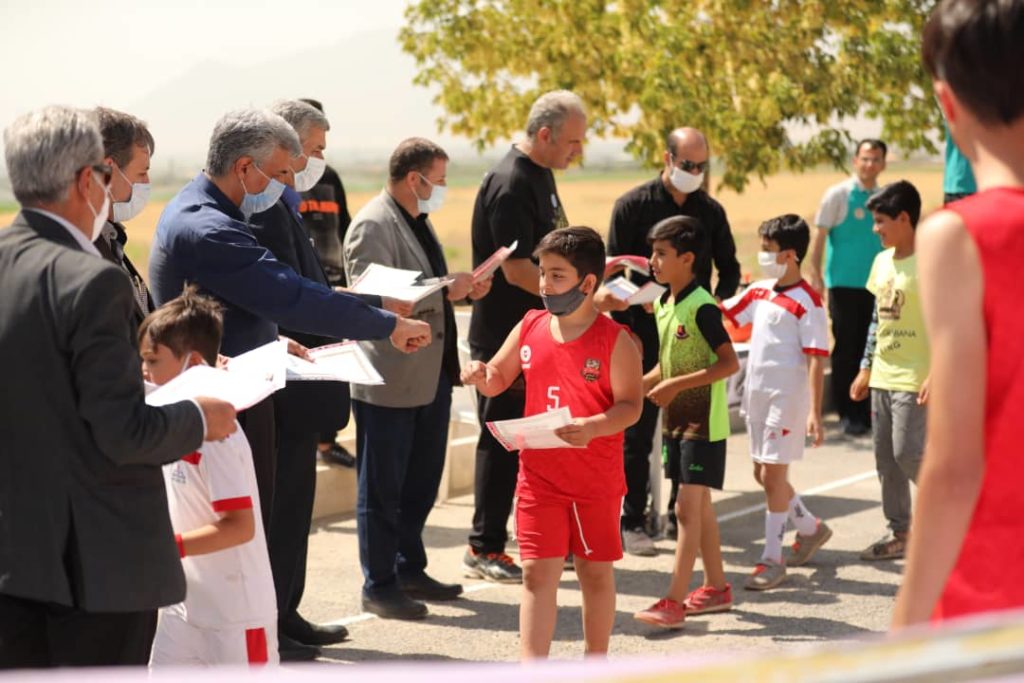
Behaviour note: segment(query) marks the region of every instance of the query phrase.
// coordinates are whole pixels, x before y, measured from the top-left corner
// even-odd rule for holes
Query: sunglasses
[[[103,163],[99,163],[87,166],[93,171],[97,173],[102,177],[104,186],[109,186],[112,180],[113,172],[112,166]],[[83,169],[79,169],[80,172]]]
[[[694,172],[703,173],[708,169],[710,162],[708,161],[698,162],[694,162],[684,159],[676,163],[677,167],[684,171],[692,173]],[[673,160],[676,160],[673,155]]]

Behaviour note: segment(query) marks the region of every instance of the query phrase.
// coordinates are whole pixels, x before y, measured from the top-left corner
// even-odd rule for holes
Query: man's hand
[[[850,387],[849,395],[852,401],[863,401],[869,396],[869,386],[871,370],[863,367],[858,373]]]
[[[386,310],[400,317],[408,317],[412,312],[415,305],[414,303],[388,297],[382,297],[382,307]]]
[[[570,445],[577,447],[584,447],[595,437],[594,428],[592,424],[585,419],[574,419],[572,423],[554,430],[555,435]]]
[[[230,403],[222,400],[208,397],[196,397],[195,400],[202,411],[206,422],[206,433],[203,440],[210,441],[221,441],[236,431],[236,411]]]
[[[493,276],[489,276],[478,281],[474,281],[469,295],[469,299],[474,300],[478,300],[486,296],[489,292],[491,288],[493,280]]]
[[[626,311],[630,306],[627,302],[614,296],[608,288],[602,285],[600,286],[595,294],[595,305],[600,312],[619,311]]]
[[[917,398],[918,405],[927,405],[929,399],[930,387],[930,376],[925,378]]]
[[[647,394],[647,398],[655,405],[661,407],[667,406],[683,388],[678,381],[668,380],[662,380],[655,385]]]
[[[279,335],[279,340],[285,341],[287,344],[287,354],[295,356],[307,360],[311,360],[308,348],[292,339],[282,335]]]
[[[396,319],[396,326],[390,337],[391,342],[396,348],[404,353],[411,353],[430,344],[432,340],[430,325],[426,322],[400,317]]]
[[[462,272],[447,275],[452,279],[447,286],[447,298],[451,301],[459,301],[465,299],[471,293],[473,286],[473,279],[471,273]]]
[[[812,447],[817,447],[822,443],[824,434],[823,429],[821,415],[814,413],[809,416],[807,426],[807,433],[810,438]]]

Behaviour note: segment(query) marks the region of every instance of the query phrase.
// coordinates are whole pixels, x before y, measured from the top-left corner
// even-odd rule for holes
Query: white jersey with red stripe
[[[828,334],[826,313],[821,298],[805,280],[784,288],[776,288],[776,280],[763,280],[754,283],[741,293],[723,303],[723,312],[736,326],[753,323],[742,408],[749,422],[792,429],[806,424],[810,401],[807,365],[807,355],[828,356]]]
[[[191,625],[204,628],[255,627],[276,622],[276,599],[261,515],[257,484],[250,447],[242,430],[239,426],[227,439],[217,442],[204,442],[199,450],[163,467],[171,522],[175,533],[184,533],[218,521],[222,512],[252,508],[256,531],[251,541],[213,553],[185,557],[182,561],[187,583],[187,595],[184,603],[169,607]]]

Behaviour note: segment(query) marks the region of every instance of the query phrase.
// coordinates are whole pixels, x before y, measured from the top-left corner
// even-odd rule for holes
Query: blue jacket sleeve
[[[332,337],[359,340],[386,338],[394,331],[397,317],[351,295],[334,291],[330,288],[300,276],[291,268],[277,260],[249,234],[239,229],[226,227],[205,234],[196,246],[195,280],[197,284],[236,306],[256,315],[273,321],[286,329]]]

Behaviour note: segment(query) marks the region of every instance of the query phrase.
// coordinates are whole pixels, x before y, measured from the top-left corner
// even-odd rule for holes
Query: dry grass
[[[811,220],[821,196],[830,185],[843,179],[844,175],[837,172],[818,171],[800,175],[782,174],[769,178],[764,186],[755,181],[742,196],[727,190],[716,195],[727,211],[736,240],[740,260],[745,270],[756,269],[757,227],[764,219],[784,213],[797,213]],[[559,192],[571,222],[590,226],[606,234],[612,205],[621,194],[653,175],[640,175],[630,179],[598,180],[583,180],[561,183]],[[471,259],[469,234],[476,187],[452,187],[448,194],[444,208],[431,217],[448,256],[452,271],[469,269]],[[883,182],[903,178],[910,181],[921,191],[926,212],[941,204],[941,167],[902,166],[895,164],[882,176]],[[153,202],[129,226],[129,255],[144,274],[147,266],[150,244],[163,204]],[[353,215],[377,192],[361,192],[349,194],[350,211]],[[0,214],[0,226],[9,224],[13,214]]]

